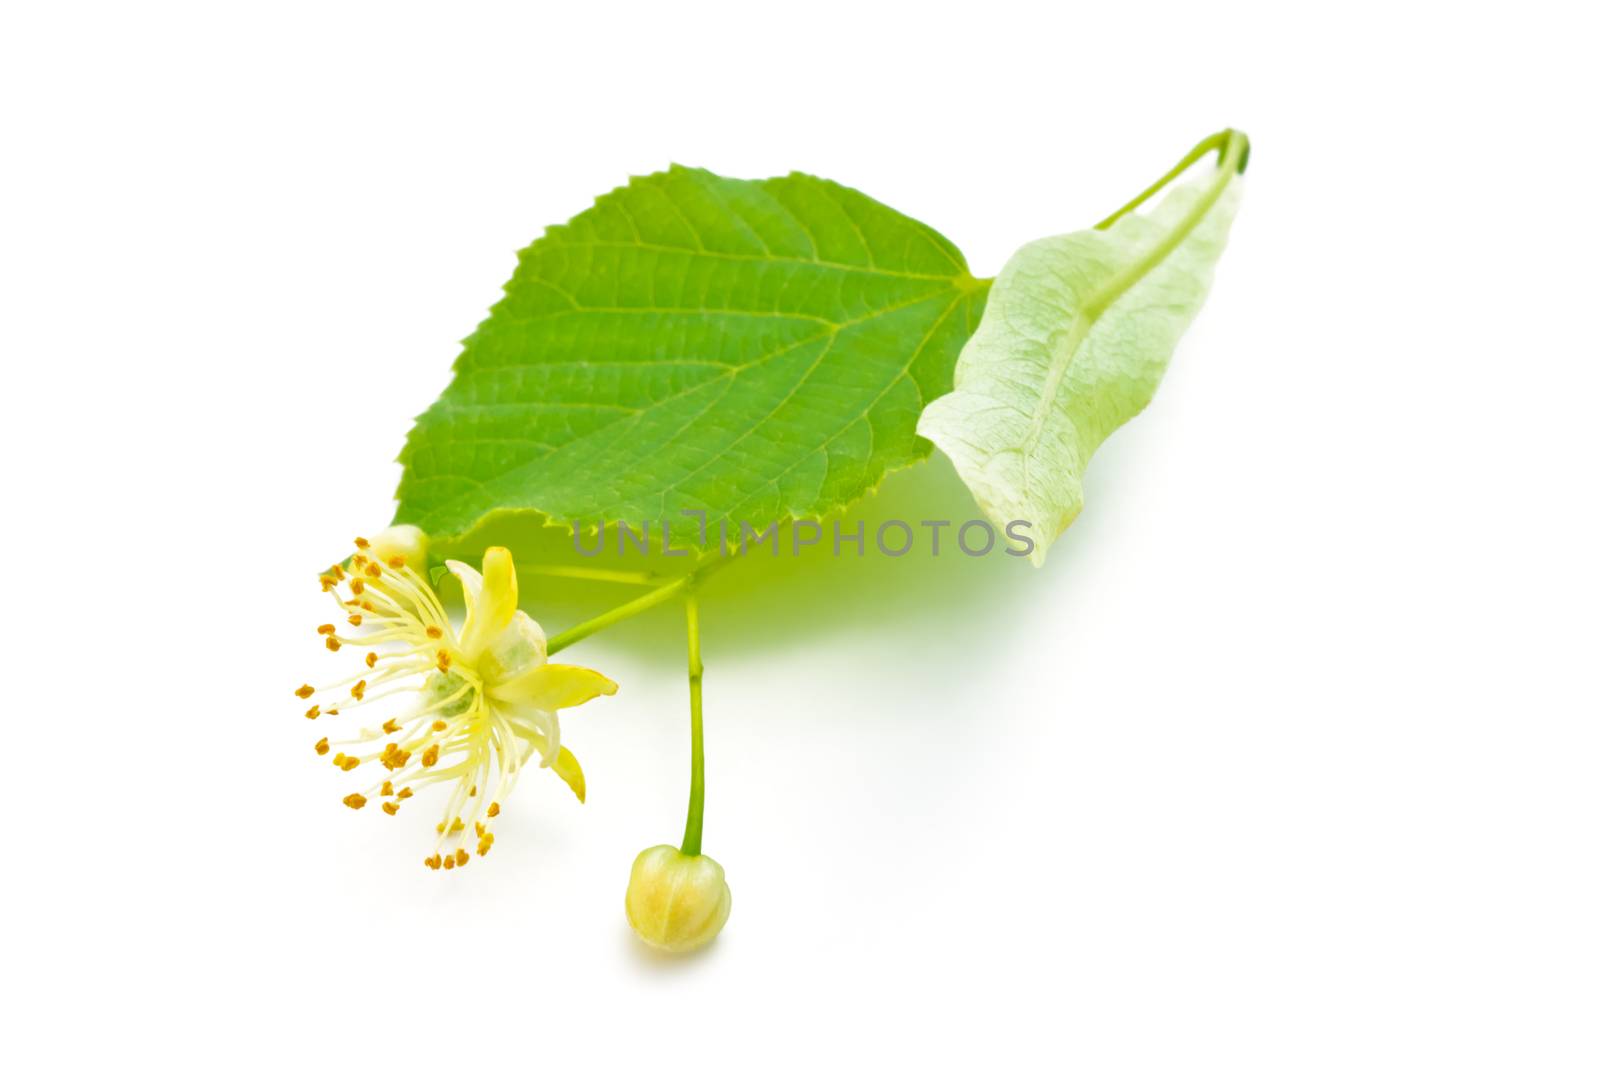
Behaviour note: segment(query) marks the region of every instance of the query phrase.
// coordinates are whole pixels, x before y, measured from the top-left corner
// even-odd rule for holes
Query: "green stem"
[[[693,588],[706,577],[726,563],[729,557],[717,557],[688,574],[660,586],[652,591],[555,635],[548,642],[547,653],[552,655],[601,630],[639,614]]]
[[[1248,138],[1239,131],[1225,130],[1201,142],[1173,170],[1096,228],[1103,228],[1137,206],[1173,179],[1196,160],[1220,145],[1221,152],[1217,174],[1210,185],[1184,216],[1157,244],[1143,252],[1138,260],[1128,264],[1104,283],[1083,303],[1077,320],[1085,329],[1126,292],[1173,252],[1189,235],[1215,204],[1236,174],[1241,172],[1248,157]]]
[[[1163,176],[1133,199],[1094,227],[1097,231],[1107,229],[1122,217],[1135,210],[1185,172],[1188,168],[1214,150],[1219,152],[1219,166],[1226,166],[1232,156],[1238,173],[1243,173],[1248,162],[1248,139],[1241,131],[1226,129],[1204,139]]]
[[[700,855],[701,848],[704,806],[704,763],[702,693],[703,667],[700,654],[698,600],[691,592],[686,599],[692,757],[691,762],[691,786],[685,832],[680,852],[688,856]]]
[[[519,571],[541,576],[637,585],[657,585],[663,580],[653,572],[644,572],[561,565],[525,564],[518,567]]]

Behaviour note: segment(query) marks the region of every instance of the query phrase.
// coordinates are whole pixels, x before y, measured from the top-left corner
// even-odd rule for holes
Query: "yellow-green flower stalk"
[[[495,840],[490,827],[524,767],[533,761],[552,769],[583,801],[585,780],[575,756],[560,744],[559,711],[617,691],[616,683],[594,671],[573,665],[548,663],[544,631],[518,607],[517,577],[510,551],[491,547],[484,556],[482,573],[459,561],[445,565],[462,583],[467,611],[462,628],[455,630],[423,572],[427,554],[427,537],[414,527],[395,527],[372,539],[357,538],[355,556],[321,577],[322,587],[334,599],[341,620],[318,627],[326,648],[336,653],[349,649],[361,657],[361,669],[319,690],[304,684],[295,695],[309,701],[320,691],[337,692],[336,700],[320,699],[305,711],[306,719],[348,715],[382,706],[367,725],[343,738],[322,737],[314,749],[345,773],[369,765],[384,772],[372,786],[344,797],[345,806],[359,811],[375,800],[389,816],[425,787],[447,783],[452,787],[437,829],[437,843],[424,862],[433,870],[465,867],[473,853],[486,856]]]
[[[655,948],[672,953],[690,952],[711,942],[723,928],[731,911],[731,895],[722,866],[701,852],[705,800],[702,696],[703,666],[700,655],[698,601],[691,591],[686,602],[688,641],[691,736],[691,789],[684,838],[680,849],[664,844],[645,849],[634,860],[625,897],[625,910],[630,925],[643,941]]]

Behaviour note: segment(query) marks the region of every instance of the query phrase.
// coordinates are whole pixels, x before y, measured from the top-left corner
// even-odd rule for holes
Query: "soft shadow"
[[[704,947],[691,952],[677,954],[664,952],[653,948],[642,941],[632,929],[623,924],[622,935],[627,941],[626,955],[630,957],[640,972],[660,976],[679,975],[705,965],[718,951],[721,941],[720,936]]]
[[[719,656],[751,652],[767,646],[854,635],[890,636],[908,648],[947,648],[957,641],[965,651],[1005,637],[1005,619],[1022,597],[1044,595],[1046,584],[1028,559],[1007,556],[1002,540],[984,557],[967,556],[955,542],[961,524],[983,517],[948,461],[937,454],[928,462],[888,476],[878,492],[857,503],[836,520],[845,535],[865,523],[865,552],[846,542],[834,556],[834,519],[824,520],[821,543],[793,553],[793,531],[785,530],[777,558],[766,543],[731,561],[706,581],[702,593],[702,618],[708,641],[714,638]],[[493,543],[510,547],[521,565],[585,566],[673,574],[684,572],[691,561],[661,557],[658,544],[647,559],[631,543],[621,556],[612,530],[601,553],[588,559],[575,550],[571,533],[532,518],[509,515],[492,518],[451,551],[471,560]],[[553,577],[525,571],[519,574],[523,604],[552,633],[647,591],[644,587]],[[681,659],[683,626],[680,609],[666,605],[610,628],[606,640],[648,659]],[[887,556],[874,545],[874,531],[890,519],[908,523],[916,537],[912,549],[901,556]],[[1071,538],[1052,546],[1051,567],[1070,568]],[[673,529],[673,544],[683,545],[699,534],[692,519]],[[921,523],[944,520],[937,557],[931,550],[932,531]],[[902,534],[893,534],[889,547],[898,548]],[[593,537],[581,543],[592,552]]]

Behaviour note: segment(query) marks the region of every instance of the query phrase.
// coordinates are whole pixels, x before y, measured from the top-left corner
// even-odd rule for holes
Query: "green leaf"
[[[1035,241],[1018,250],[995,281],[983,322],[959,356],[954,391],[928,405],[918,429],[946,453],[988,517],[999,527],[1025,520],[1039,545],[1030,558],[1040,566],[1049,546],[1082,510],[1082,475],[1093,452],[1114,430],[1142,410],[1152,398],[1179,338],[1202,304],[1238,204],[1242,183],[1236,177],[1247,151],[1244,135],[1228,132],[1202,143],[1178,168],[1097,229]],[[1218,172],[1201,184],[1176,187],[1147,217],[1130,211],[1213,147],[1223,148]]]
[[[959,251],[935,231],[851,189],[806,174],[749,182],[678,167],[629,182],[524,250],[503,299],[465,344],[451,385],[418,420],[400,457],[404,467],[395,522],[418,524],[442,541],[461,536],[491,511],[526,509],[562,525],[681,522],[684,509],[704,510],[710,523],[765,525],[775,520],[819,516],[865,495],[887,472],[924,458],[930,448],[914,431],[926,401],[948,390],[956,356],[981,317],[988,282],[972,278]]]

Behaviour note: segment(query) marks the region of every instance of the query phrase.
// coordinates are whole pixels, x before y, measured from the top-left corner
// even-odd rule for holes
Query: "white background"
[[[1596,258],[1593,30],[1574,5],[1226,4],[867,5],[769,5],[41,4],[12,6],[0,25],[3,405],[7,568],[3,1010],[10,1061],[407,1062],[450,1054],[523,1063],[1045,1060],[1087,1064],[1592,1064],[1600,1060],[1600,725],[1596,692]],[[629,176],[679,161],[749,178],[803,169],[849,183],[942,230],[988,275],[1024,240],[1091,224],[1224,124],[1253,136],[1247,195],[1211,296],[1150,410],[1111,440],[1091,466],[1087,509],[1038,573],[1024,564],[909,568],[900,584],[776,574],[760,604],[705,605],[710,779],[706,849],[727,867],[736,906],[714,950],[668,964],[635,947],[620,902],[633,853],[680,833],[687,762],[680,633],[669,614],[572,650],[622,681],[622,694],[565,717],[591,789],[582,808],[548,775],[518,790],[492,858],[450,878],[424,870],[425,817],[381,821],[347,812],[288,691],[328,670],[311,633],[323,609],[307,576],[388,518],[398,446],[529,241]],[[949,490],[954,476],[938,458],[905,482]]]

